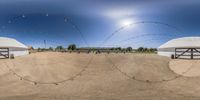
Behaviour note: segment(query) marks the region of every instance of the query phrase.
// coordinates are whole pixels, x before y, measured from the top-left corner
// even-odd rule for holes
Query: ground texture
[[[199,74],[198,72],[200,63],[197,61],[173,60],[163,57],[158,56],[154,54],[82,54],[70,53],[53,53],[47,52],[45,53],[37,53],[21,57],[18,57],[12,60],[10,59],[0,60],[0,99],[3,100],[199,100],[200,98],[200,86],[199,88],[200,80]]]

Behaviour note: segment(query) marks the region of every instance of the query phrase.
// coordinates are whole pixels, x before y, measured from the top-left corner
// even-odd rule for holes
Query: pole
[[[191,59],[193,59],[193,48],[191,48]]]
[[[45,50],[46,48],[46,40],[44,40]]]

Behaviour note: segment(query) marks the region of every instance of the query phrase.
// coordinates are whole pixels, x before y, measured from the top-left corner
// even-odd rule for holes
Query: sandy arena
[[[172,60],[168,58],[159,56],[155,54],[88,54],[80,53],[82,54],[73,53],[43,52],[15,58],[16,59],[0,59],[0,99],[3,100],[199,100],[200,98],[200,67],[199,69],[200,62],[196,60]]]

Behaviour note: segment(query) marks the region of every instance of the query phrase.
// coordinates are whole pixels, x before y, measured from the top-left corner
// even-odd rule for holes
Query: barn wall
[[[158,51],[157,54],[161,56],[171,57],[172,54],[175,55],[175,52],[168,52],[162,51]]]
[[[175,48],[160,48],[162,49],[158,48],[158,50],[157,54],[163,56],[171,57],[172,54],[175,55]]]
[[[28,55],[29,53],[29,51],[27,50],[25,51],[10,51],[10,54],[14,54],[15,57],[18,56]]]
[[[9,48],[9,54],[14,54],[15,57],[19,56],[28,55],[29,53],[30,52],[26,49],[22,48]]]

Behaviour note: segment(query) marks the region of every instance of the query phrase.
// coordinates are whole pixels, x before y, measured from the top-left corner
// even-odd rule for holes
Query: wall
[[[29,53],[30,52],[26,49],[22,48],[9,48],[9,52],[10,54],[14,54],[15,57],[19,56],[28,55]]]
[[[161,56],[171,57],[172,54],[175,55],[175,52],[168,52],[162,51],[158,51],[157,54]]]
[[[29,53],[29,51],[27,50],[23,51],[11,51],[8,53],[13,54],[14,54],[15,57],[19,56],[28,55]]]

